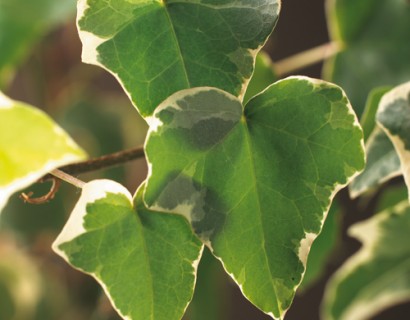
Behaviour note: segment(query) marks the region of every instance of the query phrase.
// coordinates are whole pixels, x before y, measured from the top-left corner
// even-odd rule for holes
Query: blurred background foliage
[[[80,63],[81,47],[75,25],[75,0],[0,0],[0,89],[12,98],[40,107],[53,117],[92,157],[103,155],[143,144],[147,128],[115,79],[102,69]],[[52,202],[38,206],[23,203],[15,194],[0,218],[0,320],[43,320],[66,319],[109,320],[119,319],[97,283],[91,278],[73,269],[51,251],[51,243],[62,228],[80,192],[64,184]],[[345,235],[346,227],[406,198],[406,189],[398,186],[399,177],[383,189],[388,189],[380,199],[378,193],[352,201],[343,190],[331,210],[322,233],[313,246],[305,279],[288,314],[286,319],[318,319],[319,307],[327,278],[360,246]],[[258,79],[252,80],[246,100],[277,77],[269,67],[270,59],[277,61],[329,41],[325,17],[324,0],[299,1],[295,0],[284,0],[280,20],[271,38],[265,47],[265,54],[257,60]],[[270,319],[245,300],[239,291],[210,253],[206,250],[200,264],[195,296],[184,318],[196,320],[241,319]],[[80,179],[87,181],[97,178],[107,178],[120,182],[133,192],[146,176],[147,170],[145,159],[140,159],[119,167],[82,175]],[[393,319],[410,312],[408,303],[386,311],[374,319]],[[322,63],[294,72],[317,78],[321,77]],[[48,191],[49,185],[36,184],[28,189],[40,195]],[[353,30],[346,30],[345,41],[353,41]],[[350,57],[341,55],[336,58],[337,67]]]

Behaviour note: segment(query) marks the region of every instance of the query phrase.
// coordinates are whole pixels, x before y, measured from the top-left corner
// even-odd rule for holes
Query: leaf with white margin
[[[325,299],[322,307],[323,319],[348,320],[354,319],[359,320],[369,319],[381,311],[397,304],[410,300],[410,243],[409,239],[410,221],[410,208],[407,200],[396,206],[378,214],[366,221],[356,224],[349,229],[349,234],[363,243],[363,247],[339,269],[328,284],[325,294]]]
[[[30,185],[47,173],[61,166],[82,160],[86,157],[84,151],[78,147],[70,137],[47,115],[38,109],[24,103],[12,100],[0,92],[0,212],[5,205],[8,199],[13,193]]]
[[[378,123],[384,130],[392,142],[400,160],[401,166],[401,171],[404,177],[408,189],[410,189],[410,82],[398,86],[384,95],[380,103],[376,118]]]
[[[139,1],[119,0],[114,1],[98,0],[78,0],[78,27],[83,46],[82,58],[84,62],[101,66],[109,71],[119,80],[135,106],[143,116],[150,116],[159,103],[175,92],[192,87],[207,86],[217,87],[238,96],[243,96],[248,81],[252,74],[256,55],[272,31],[277,21],[280,8],[280,0],[143,0]]]
[[[187,217],[196,232],[201,238],[223,262],[225,268],[240,286],[245,296],[260,309],[273,317],[282,319],[291,302],[304,273],[307,256],[312,242],[320,231],[335,192],[348,183],[350,177],[364,167],[364,155],[361,129],[346,97],[339,87],[322,81],[301,77],[291,77],[274,84],[248,102],[244,109],[237,98],[223,91],[213,88],[197,88],[180,91],[162,103],[153,115],[146,143],[146,153],[149,165],[149,174],[144,199],[148,206],[156,210],[178,213]]]
[[[192,231],[188,223],[180,216],[149,211],[144,205],[141,197],[143,186],[138,190],[134,202],[129,192],[118,183],[108,180],[96,180],[86,184],[83,188],[81,196],[66,225],[54,243],[52,248],[70,264],[81,271],[91,275],[101,284],[116,310],[124,319],[143,320],[149,319],[162,320],[180,320],[192,297],[196,278],[196,271],[203,247]]]

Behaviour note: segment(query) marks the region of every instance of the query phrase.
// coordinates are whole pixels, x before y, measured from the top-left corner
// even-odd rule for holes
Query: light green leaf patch
[[[23,103],[11,100],[0,92],[0,211],[5,205],[11,194],[28,186],[36,181],[44,175],[54,169],[67,164],[81,160],[85,158],[85,154],[61,128],[43,112],[33,107]]]
[[[377,114],[377,121],[384,130],[392,142],[400,160],[401,166],[401,171],[404,177],[407,187],[410,188],[410,81],[395,88],[385,95],[382,98]]]
[[[93,276],[101,284],[116,310],[124,319],[143,320],[149,319],[162,320],[180,320],[192,297],[196,278],[196,271],[203,248],[200,242],[192,232],[188,223],[180,216],[149,211],[143,204],[141,196],[143,187],[138,191],[133,203],[132,197],[124,187],[110,180],[97,180],[85,184],[82,194],[65,227],[53,244],[53,249],[74,267]]]
[[[397,85],[409,80],[410,74],[410,3],[405,0],[329,0],[328,20],[331,31],[332,39],[339,43],[343,50],[333,58],[326,63],[325,72],[325,78],[331,80],[344,88],[351,101],[354,108],[358,114],[362,113],[367,96],[373,87],[389,85]]]
[[[381,311],[396,304],[410,300],[410,244],[409,240],[410,220],[410,208],[407,200],[393,208],[387,210],[366,221],[354,225],[349,231],[350,235],[361,241],[363,245],[359,252],[350,258],[337,272],[327,286],[323,308],[323,319],[348,320],[354,319],[359,320],[369,319]]]
[[[246,297],[260,309],[276,318],[282,318],[289,307],[304,273],[307,256],[312,242],[320,231],[332,198],[336,191],[348,182],[350,177],[364,166],[364,153],[362,143],[362,132],[346,97],[340,88],[326,82],[300,77],[293,77],[276,83],[252,99],[244,108],[236,97],[215,88],[199,88],[184,90],[175,94],[161,104],[149,122],[151,126],[146,144],[146,153],[149,164],[149,176],[144,199],[149,206],[158,210],[178,213],[187,217],[196,232],[201,238],[223,262],[225,268],[240,286]]]
[[[203,86],[217,87],[238,96],[242,97],[252,74],[255,56],[274,28],[278,17],[280,6],[280,0],[226,0],[222,1],[210,0],[153,0],[137,1],[119,0],[115,1],[97,0],[79,0],[78,5],[78,27],[83,46],[82,61],[98,65],[110,71],[120,82],[136,107],[143,116],[150,116],[160,102],[181,89]]]

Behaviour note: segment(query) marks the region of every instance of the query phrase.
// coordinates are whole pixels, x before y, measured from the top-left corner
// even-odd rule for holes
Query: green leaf
[[[84,159],[86,155],[62,129],[58,126],[43,112],[33,107],[21,102],[14,101],[5,96],[0,91],[0,211],[4,206],[11,194],[28,186],[36,181],[47,173],[61,166]]]
[[[333,29],[341,32],[333,32],[333,40],[338,41],[344,50],[328,61],[325,68],[325,78],[331,80],[344,88],[354,108],[358,114],[362,113],[366,98],[371,89],[378,86],[395,85],[408,81],[410,74],[410,3],[405,0],[340,0],[330,1],[328,22]],[[342,34],[342,41],[336,33]]]
[[[350,196],[353,198],[357,197],[366,192],[389,180],[394,177],[401,175],[400,161],[396,151],[392,143],[384,131],[378,127],[372,132],[372,133],[366,143],[366,152],[367,158],[365,170],[353,180],[349,186]]]
[[[270,58],[268,54],[262,51],[256,56],[255,68],[254,72],[250,81],[247,88],[244,99],[244,105],[254,96],[259,93],[272,84],[278,79],[274,71],[273,63]]]
[[[8,81],[13,72],[13,68],[26,56],[31,46],[43,35],[53,27],[75,13],[75,2],[72,0],[38,0],[34,1],[20,0],[0,0],[0,87]]]
[[[182,0],[153,0],[137,1],[119,0],[115,1],[95,0],[80,0],[78,4],[78,22],[80,37],[83,44],[83,61],[103,67],[111,72],[120,82],[136,107],[143,116],[151,115],[160,102],[179,90],[193,87],[206,86],[217,87],[241,97],[244,93],[248,81],[252,74],[255,56],[274,28],[278,17],[280,6],[280,0],[196,0],[192,1]]]
[[[374,89],[370,92],[366,102],[366,105],[362,116],[360,120],[364,135],[364,140],[367,141],[369,137],[375,128],[376,126],[376,115],[379,104],[382,96],[393,88],[390,86],[385,86],[383,87],[379,87]]]
[[[358,320],[369,319],[381,311],[396,304],[410,300],[410,244],[409,240],[410,220],[410,208],[407,200],[397,206],[379,214],[368,220],[354,225],[349,231],[350,235],[360,240],[363,244],[362,248],[341,267],[330,281],[326,290],[323,308],[323,319],[349,320],[353,319]]]
[[[383,96],[377,114],[377,121],[384,130],[392,142],[400,160],[401,166],[401,170],[408,188],[410,189],[410,81],[395,88]]]
[[[225,268],[240,286],[246,297],[259,308],[274,317],[281,318],[289,307],[304,271],[307,255],[313,240],[320,231],[331,200],[337,190],[348,182],[350,177],[363,167],[362,132],[346,98],[341,89],[326,82],[300,77],[294,77],[276,83],[250,101],[244,108],[236,97],[215,88],[199,88],[184,90],[173,95],[159,106],[153,117],[149,119],[150,127],[146,145],[146,151],[150,172],[144,199],[153,209],[178,213],[187,217],[196,232],[201,238],[223,262]]]
[[[142,188],[138,191],[133,203],[131,196],[125,188],[111,180],[95,180],[85,185],[81,196],[64,229],[53,244],[53,249],[74,267],[93,276],[102,286],[115,308],[122,317],[129,319],[180,320],[193,294],[197,267],[202,251],[202,247],[198,239],[194,236],[188,223],[182,218],[176,215],[162,214],[147,210],[141,199]]]

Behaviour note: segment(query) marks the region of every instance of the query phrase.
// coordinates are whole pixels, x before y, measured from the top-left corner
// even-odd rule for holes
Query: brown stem
[[[106,155],[96,158],[64,166],[59,168],[59,172],[60,171],[69,175],[76,175],[119,165],[128,162],[145,156],[143,147],[138,147],[136,148],[122,151]],[[39,180],[41,181],[45,181],[50,179],[54,176],[51,172]]]

